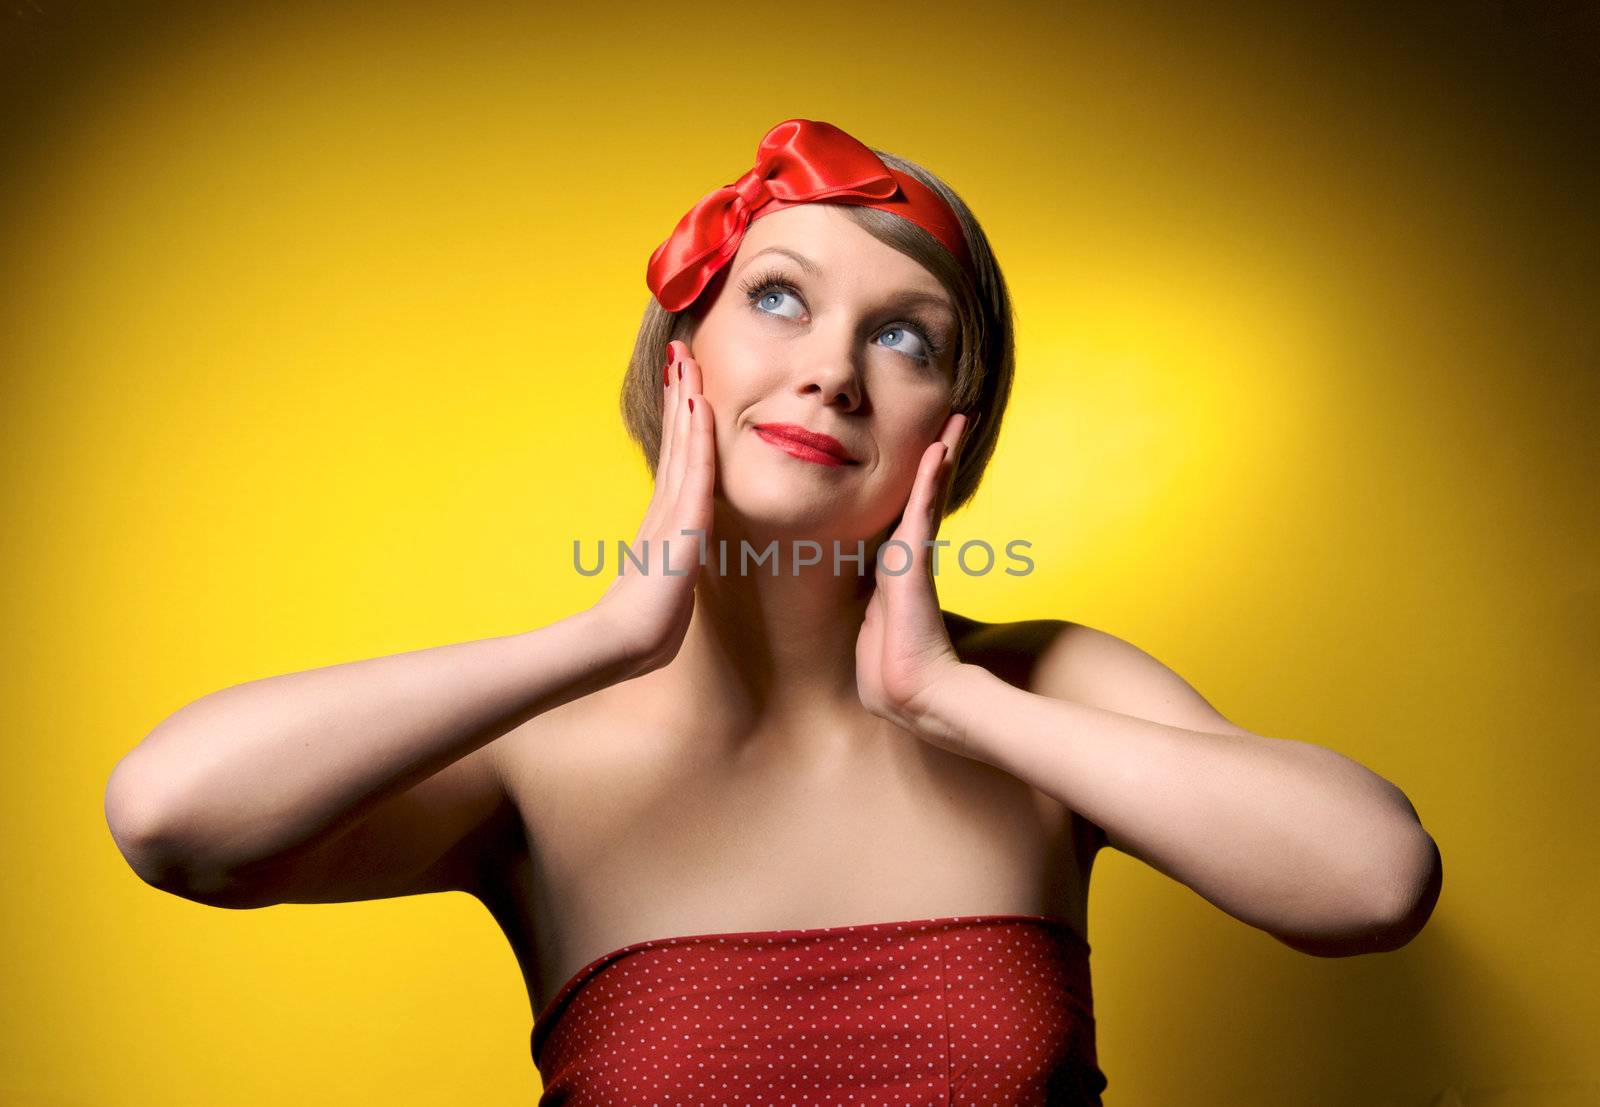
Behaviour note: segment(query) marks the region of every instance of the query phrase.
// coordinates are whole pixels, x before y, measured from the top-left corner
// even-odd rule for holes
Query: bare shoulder
[[[1179,672],[1136,644],[1100,628],[1054,618],[990,624],[946,614],[952,642],[962,660],[981,665],[1022,690],[1174,726],[1214,733],[1253,734],[1226,718]]]
[[[944,610],[946,628],[958,657],[965,662],[980,665],[1015,686],[1032,691],[1033,674],[1039,658],[1047,651],[1052,640],[1071,625],[1058,620],[1032,620],[998,623],[989,623]]]
[[[1100,628],[1056,618],[1035,619],[1001,623],[984,623],[946,612],[946,624],[958,656],[965,662],[980,665],[1014,686],[1028,692],[1172,726],[1214,734],[1256,735],[1225,717],[1179,672],[1136,644]],[[1106,843],[1103,832],[1096,828],[1095,849]]]

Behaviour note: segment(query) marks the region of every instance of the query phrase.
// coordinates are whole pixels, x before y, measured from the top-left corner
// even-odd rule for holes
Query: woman
[[[624,387],[623,415],[654,469],[654,497],[612,585],[590,609],[527,633],[352,663],[225,688],[179,710],[116,767],[106,809],[118,846],[144,880],[190,899],[232,908],[467,890],[489,907],[517,953],[536,1015],[532,1044],[549,1103],[1098,1103],[1107,1080],[1096,1063],[1086,930],[1088,877],[1096,850],[1109,842],[1298,949],[1327,955],[1395,948],[1419,928],[1438,892],[1438,853],[1399,789],[1335,752],[1238,728],[1156,659],[1108,634],[1056,619],[989,625],[938,608],[938,521],[975,492],[1006,406],[1013,358],[1009,298],[985,236],[961,200],[928,172],[815,120],[793,119],[764,136],[753,169],[698,202],[649,260],[650,302]]]

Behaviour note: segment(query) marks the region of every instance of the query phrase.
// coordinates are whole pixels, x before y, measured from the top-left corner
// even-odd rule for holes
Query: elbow
[[[1393,874],[1383,883],[1388,896],[1381,905],[1374,933],[1375,951],[1386,952],[1404,947],[1421,931],[1431,916],[1442,889],[1443,870],[1440,850],[1431,836],[1417,824],[1402,860],[1395,865]]]
[[[1408,839],[1404,860],[1389,867],[1382,878],[1371,882],[1382,894],[1371,897],[1377,901],[1372,909],[1363,912],[1364,924],[1351,928],[1348,918],[1331,930],[1309,933],[1273,931],[1272,936],[1294,950],[1314,956],[1334,958],[1395,951],[1407,945],[1425,926],[1438,899],[1442,883],[1442,858],[1435,842],[1419,825]]]
[[[164,798],[170,791],[148,776],[147,764],[129,754],[117,763],[111,774],[104,793],[104,815],[116,849],[139,879],[153,888],[202,905],[238,910],[255,909],[282,902],[265,892],[260,881],[241,881],[229,870],[199,863],[189,835],[181,833],[182,820],[175,805]]]
[[[137,876],[149,886],[173,893],[183,885],[183,870],[170,828],[171,823],[148,780],[142,776],[141,764],[131,753],[116,764],[108,780],[103,801],[104,814],[112,839],[120,854]]]
[[[163,832],[159,829],[161,821],[155,809],[154,797],[144,776],[140,762],[130,753],[117,762],[108,779],[103,798],[103,813],[113,841],[122,857],[142,880],[153,885],[166,866],[162,859]]]

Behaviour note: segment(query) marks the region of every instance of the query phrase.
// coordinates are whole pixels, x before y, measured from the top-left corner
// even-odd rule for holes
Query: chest
[[[992,766],[939,749],[900,731],[880,745],[844,746],[824,756],[739,756],[684,732],[663,730],[605,700],[541,716],[539,728],[511,735],[500,762],[524,829],[522,846],[499,861],[489,905],[517,955],[535,1012],[583,965],[627,944],[666,936],[829,926],[970,914],[1054,914],[1085,932],[1087,872],[1082,869],[1077,821],[1060,803]]]

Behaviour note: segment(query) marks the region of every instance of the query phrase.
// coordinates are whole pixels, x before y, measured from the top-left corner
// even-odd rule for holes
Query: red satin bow
[[[665,310],[678,313],[694,302],[720,269],[732,259],[748,226],[756,218],[799,203],[822,201],[875,207],[908,218],[937,237],[963,266],[970,267],[970,257],[959,220],[939,195],[915,179],[885,165],[869,148],[839,128],[820,120],[790,119],[776,125],[762,138],[754,167],[734,182],[710,192],[682,217],[671,235],[652,253],[647,269],[647,284]]]

